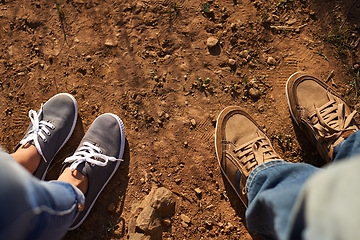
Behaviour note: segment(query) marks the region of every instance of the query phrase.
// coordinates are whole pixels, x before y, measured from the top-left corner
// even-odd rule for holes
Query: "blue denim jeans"
[[[66,182],[53,181],[47,182],[39,180],[33,176],[13,159],[10,155],[4,152],[0,152],[0,239],[59,239],[63,237],[72,223],[78,212],[77,208],[78,204],[84,203],[85,198],[82,192],[77,188]]]
[[[246,189],[248,193],[248,208],[246,212],[246,217],[248,229],[265,239],[317,239],[357,239],[360,231],[360,173],[360,131],[357,131],[334,148],[334,164],[321,169],[305,163],[290,163],[280,160],[275,160],[276,164],[272,161],[260,165],[251,172],[246,184]]]

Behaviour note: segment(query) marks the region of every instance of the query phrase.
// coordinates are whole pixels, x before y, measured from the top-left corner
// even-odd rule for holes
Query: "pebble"
[[[205,227],[198,227],[198,231],[203,232],[207,231],[206,230]]]
[[[180,217],[182,221],[188,224],[189,224],[191,220],[187,215],[183,214],[181,214]]]
[[[186,140],[184,143],[184,147],[188,147],[188,142]]]
[[[213,37],[209,37],[207,40],[207,47],[209,48],[213,48],[218,44],[219,40],[217,38]]]
[[[114,41],[110,39],[107,39],[105,42],[105,46],[109,47],[113,47],[117,46],[117,42]]]
[[[110,203],[108,207],[108,211],[112,213],[114,213],[116,209],[116,207],[114,203]]]
[[[162,221],[163,225],[168,226],[172,225],[171,224],[171,219],[169,218],[164,218]]]
[[[197,195],[201,195],[202,194],[202,190],[200,188],[196,188],[194,189]]]
[[[185,228],[189,227],[188,226],[188,224],[184,222],[181,222],[182,226]]]
[[[360,65],[358,64],[354,64],[353,68],[356,70],[360,68]]]
[[[260,97],[260,93],[261,94],[259,90],[255,88],[250,88],[249,90],[249,94],[252,98],[256,99]]]
[[[270,65],[275,65],[276,63],[276,61],[273,57],[269,56],[267,60],[267,63]]]
[[[239,55],[239,56],[243,58],[247,58],[249,55],[249,51],[248,50],[244,50],[240,52]]]
[[[232,59],[228,59],[230,60],[228,62],[230,66],[234,66],[236,64],[236,60]]]
[[[177,178],[173,181],[175,181],[175,183],[179,184],[181,182],[181,178]]]
[[[196,125],[196,120],[195,119],[191,119],[191,124],[194,128]]]

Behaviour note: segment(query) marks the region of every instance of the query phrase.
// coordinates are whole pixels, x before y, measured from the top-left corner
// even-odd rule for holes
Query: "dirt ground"
[[[292,0],[134,0],[52,0],[25,1],[0,0],[0,143],[10,152],[21,139],[29,123],[28,113],[30,109],[38,110],[41,104],[57,93],[68,92],[76,98],[79,108],[79,121],[73,137],[56,158],[46,179],[56,179],[63,159],[74,151],[83,134],[97,116],[106,112],[116,113],[124,121],[127,141],[125,160],[98,200],[85,222],[76,230],[67,233],[64,239],[126,239],[130,213],[133,202],[144,198],[154,184],[167,187],[176,195],[176,211],[173,217],[171,230],[163,234],[163,239],[252,239],[257,237],[247,231],[244,214],[245,209],[221,175],[214,149],[214,128],[218,113],[226,106],[239,105],[247,111],[263,126],[277,151],[284,159],[294,162],[309,162],[319,166],[323,164],[316,152],[293,126],[288,109],[284,91],[287,78],[296,71],[306,71],[326,81],[341,93],[349,105],[357,108],[359,83],[359,31],[360,1]],[[206,42],[209,37],[215,37],[219,41],[217,47],[209,49]],[[180,213],[192,219],[188,225],[181,224]],[[199,188],[202,194],[196,194],[195,188]],[[115,204],[115,211],[108,211]]]

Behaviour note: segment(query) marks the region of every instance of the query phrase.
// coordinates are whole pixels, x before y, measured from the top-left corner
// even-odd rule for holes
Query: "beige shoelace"
[[[317,145],[318,151],[322,153],[321,148],[325,147],[328,151],[328,156],[325,156],[329,162],[332,157],[333,153],[333,148],[339,143],[347,137],[341,135],[349,131],[352,133],[358,130],[357,124],[354,124],[353,118],[357,112],[354,111],[346,117],[345,112],[345,107],[344,103],[339,102],[334,99],[330,99],[330,101],[319,108],[315,108],[315,112],[309,117],[314,129],[315,129],[320,137]]]
[[[247,177],[254,168],[260,164],[258,163],[263,163],[270,160],[281,159],[275,152],[271,146],[267,138],[263,137],[258,137],[234,149],[234,152],[239,160],[238,162],[243,165],[241,167],[236,163],[234,163],[238,168],[243,170],[243,174]]]

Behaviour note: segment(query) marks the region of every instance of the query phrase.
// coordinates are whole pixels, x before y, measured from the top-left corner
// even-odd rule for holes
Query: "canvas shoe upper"
[[[29,143],[35,146],[38,152],[42,157],[39,165],[33,175],[40,179],[44,179],[47,171],[51,163],[55,156],[68,140],[72,134],[76,124],[77,118],[77,103],[74,97],[66,93],[61,93],[54,96],[43,105],[37,113],[34,109],[29,111],[29,115],[31,122],[26,132],[24,137],[15,148],[15,151],[22,145]]]
[[[316,78],[304,72],[297,72],[290,76],[286,85],[286,94],[290,112],[295,122],[303,131],[310,141],[317,149],[326,162],[332,162],[334,147],[353,133],[357,131],[358,127],[354,119],[356,111],[351,112],[349,108],[336,92],[323,82]]]
[[[269,139],[252,118],[244,111],[239,107],[235,106],[231,106],[224,109],[219,115],[217,120],[215,136],[215,146],[217,157],[222,172],[246,207],[248,202],[247,198],[247,194],[245,189],[246,181],[252,170],[260,164],[273,160],[280,159],[279,155],[274,150]]]
[[[72,171],[77,170],[88,177],[88,188],[85,197],[85,202],[84,209],[80,212],[69,229],[72,230],[80,226],[89,213],[96,200],[106,185],[115,173],[121,163],[124,151],[125,143],[125,132],[123,123],[119,117],[113,114],[105,113],[96,118],[81,141],[79,146],[73,156],[69,157],[64,160],[64,166],[62,171],[68,166]]]

